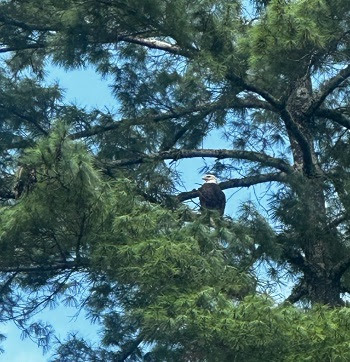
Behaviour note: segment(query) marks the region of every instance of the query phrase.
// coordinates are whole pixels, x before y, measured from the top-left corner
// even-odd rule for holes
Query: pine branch
[[[348,129],[350,129],[350,118],[349,118],[340,112],[335,110],[323,108],[319,108],[315,113],[318,117],[326,118],[335,122]]]
[[[107,132],[113,130],[117,129],[124,126],[145,125],[151,122],[159,122],[173,119],[177,119],[183,117],[196,113],[202,112],[205,114],[216,111],[216,110],[223,109],[227,107],[225,103],[220,101],[213,103],[209,103],[188,109],[186,108],[175,109],[170,112],[153,115],[146,115],[138,117],[132,119],[124,118],[126,119],[121,119],[109,125],[103,126],[96,126],[89,129],[72,134],[68,137],[73,140],[92,136]]]
[[[185,149],[176,149],[152,154],[144,155],[133,158],[124,159],[113,161],[107,164],[107,167],[119,167],[163,160],[175,160],[199,157],[212,157],[218,159],[235,159],[246,160],[254,162],[258,162],[267,167],[274,167],[286,173],[291,173],[295,170],[287,162],[282,159],[272,157],[262,153],[249,151],[218,149],[193,149],[189,150]]]
[[[113,130],[115,130],[125,125],[130,125],[130,126],[147,124],[150,122],[159,122],[174,119],[178,119],[196,113],[202,113],[202,117],[204,117],[212,112],[225,109],[236,109],[249,108],[273,110],[269,104],[263,101],[253,97],[250,97],[246,99],[241,99],[237,98],[233,99],[222,99],[218,101],[197,106],[189,109],[187,108],[174,109],[173,111],[156,115],[148,115],[142,116],[132,119],[127,119],[127,118],[116,121],[110,125],[102,126],[96,126],[86,130],[74,133],[69,136],[70,139],[78,139],[93,136]],[[196,114],[197,118],[200,115]]]
[[[49,265],[39,265],[23,266],[25,265],[14,267],[0,267],[0,273],[30,273],[34,272],[35,273],[55,271],[62,270],[72,270],[76,269],[85,268],[89,266],[89,262],[80,260],[79,263],[76,261],[71,261],[52,263]]]
[[[254,93],[260,96],[269,104],[270,104],[273,110],[280,111],[283,109],[283,104],[276,99],[273,95],[261,88],[251,83],[246,81],[243,77],[238,76],[232,73],[231,73],[226,76],[226,77],[229,81],[233,82],[236,85],[242,86],[246,91],[249,91]]]
[[[13,274],[9,276],[9,277],[4,284],[1,285],[0,290],[0,296],[2,296],[5,291],[6,294],[6,292],[13,281],[16,277],[18,273],[16,272],[13,273]]]
[[[10,25],[18,27],[25,30],[32,31],[58,31],[59,29],[60,28],[47,27],[49,26],[37,24],[32,24],[17,20],[9,17],[3,14],[0,14],[0,23],[2,23],[6,25]]]
[[[310,107],[310,113],[315,110],[319,108],[329,94],[330,94],[337,88],[348,78],[350,77],[350,64],[343,69],[339,71],[336,75],[325,82],[320,88],[319,92],[315,93],[314,98],[313,96],[313,101]]]
[[[177,45],[168,43],[169,42],[162,41],[155,38],[145,38],[134,36],[125,35],[123,36],[118,36],[116,40],[140,45],[147,47],[147,48],[161,50],[172,54],[185,56],[190,58],[191,52],[198,51],[194,48],[191,48],[191,51],[183,49]]]
[[[155,38],[145,38],[134,36],[119,36],[117,40],[142,45],[148,48],[162,50],[172,54],[179,55],[190,58],[194,55],[192,54],[200,51],[194,47],[189,50],[183,49],[177,45],[175,45],[159,40]],[[231,73],[225,77],[229,80],[237,84],[242,86],[246,90],[252,92],[259,95],[271,105],[273,109],[277,110],[281,110],[283,106],[279,101],[268,92],[243,79],[244,78]]]
[[[0,53],[4,53],[16,51],[34,49],[42,49],[46,47],[46,44],[42,43],[36,43],[32,44],[28,44],[9,47],[0,48]]]
[[[240,187],[249,187],[258,184],[268,182],[275,182],[286,183],[288,182],[288,178],[286,173],[280,172],[282,173],[274,173],[258,175],[254,176],[250,176],[240,179],[232,179],[223,182],[219,184],[219,185],[222,190]],[[195,189],[188,192],[183,192],[177,195],[176,197],[179,202],[182,202],[194,198],[199,197],[199,192]]]
[[[18,112],[10,107],[0,104],[0,108],[4,109],[13,114],[19,118],[31,124],[41,132],[39,133],[41,133],[46,136],[48,135],[48,133],[37,121],[37,120],[32,117],[23,114]]]
[[[123,362],[129,358],[131,354],[135,352],[140,344],[143,342],[143,338],[142,337],[138,337],[133,341],[127,344],[126,347],[113,358],[113,362]]]
[[[3,151],[4,150],[23,149],[28,147],[32,147],[35,143],[31,140],[27,139],[23,139],[22,137],[16,136],[17,140],[10,143],[2,146]]]
[[[176,143],[189,131],[198,125],[202,120],[204,118],[208,115],[208,111],[206,114],[202,113],[201,112],[200,117],[194,117],[191,119],[183,126],[173,135],[169,135],[169,139],[164,140],[160,147],[160,151],[167,151],[171,149],[176,146]],[[204,133],[206,131],[209,126],[210,125],[206,124],[205,127],[202,127]]]

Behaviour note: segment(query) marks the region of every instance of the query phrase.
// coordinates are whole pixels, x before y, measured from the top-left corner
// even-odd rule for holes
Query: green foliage
[[[253,1],[211,0],[86,0],[8,0],[0,2],[0,40],[2,53],[0,79],[0,233],[1,321],[15,320],[24,333],[47,349],[53,332],[50,326],[31,319],[37,312],[58,302],[85,308],[91,319],[101,326],[101,344],[96,347],[74,334],[56,345],[55,361],[349,361],[349,307],[340,307],[342,293],[350,290],[349,265],[349,212],[350,208],[349,147],[349,39],[350,9],[348,0],[257,0]],[[215,134],[214,163],[205,158],[202,169],[228,180],[223,188],[261,185],[262,204],[244,201],[238,218],[220,217],[214,213],[198,212],[178,202],[191,198],[177,190],[182,184],[176,161],[202,152],[211,134]],[[86,109],[66,103],[58,85],[47,86],[44,82],[48,62],[68,69],[94,66],[100,74],[109,78],[117,106],[115,110]],[[276,283],[295,283],[289,302],[302,301],[307,308],[278,302]]]

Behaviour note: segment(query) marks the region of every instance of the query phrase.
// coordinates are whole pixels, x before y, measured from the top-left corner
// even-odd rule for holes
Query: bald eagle
[[[215,176],[210,174],[208,174],[201,178],[206,182],[199,188],[199,197],[201,208],[201,210],[207,209],[212,210],[217,210],[222,217],[224,213],[226,202],[226,198],[224,193],[221,189],[217,183],[217,180]]]

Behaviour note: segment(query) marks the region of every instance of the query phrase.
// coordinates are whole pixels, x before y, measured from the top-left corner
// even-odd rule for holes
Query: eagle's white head
[[[205,182],[206,183],[213,183],[217,184],[218,182],[217,178],[213,175],[212,174],[208,174],[202,177],[202,178]]]

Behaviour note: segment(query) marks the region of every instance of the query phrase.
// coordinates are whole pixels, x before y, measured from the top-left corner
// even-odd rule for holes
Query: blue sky
[[[116,109],[117,101],[112,97],[111,92],[108,86],[108,80],[102,80],[100,76],[91,68],[83,70],[67,71],[57,67],[52,67],[48,77],[48,82],[57,81],[61,87],[65,89],[65,99],[80,106],[85,106],[89,108],[99,107],[100,108]],[[37,347],[35,343],[28,339],[20,339],[21,332],[13,323],[9,323],[1,327],[0,332],[6,335],[7,339],[2,345],[6,352],[0,356],[0,361],[19,362],[46,362],[52,353],[43,354],[41,349]],[[87,339],[96,340],[96,333],[97,327],[89,323],[85,318],[84,313],[81,313],[78,318],[72,318],[77,311],[73,308],[69,308],[61,306],[53,310],[43,312],[36,318],[51,323],[60,339],[64,340],[69,331],[77,331]],[[202,159],[188,159],[177,162],[176,166],[181,173],[186,191],[197,187],[202,182],[199,170],[203,165]],[[227,190],[228,205],[226,209],[226,214],[232,217],[236,211],[238,206],[241,201],[246,201],[255,198],[253,189],[246,189],[236,192]],[[203,144],[203,148],[225,148],[225,143],[220,137],[218,133],[214,133],[214,135],[206,140]]]

